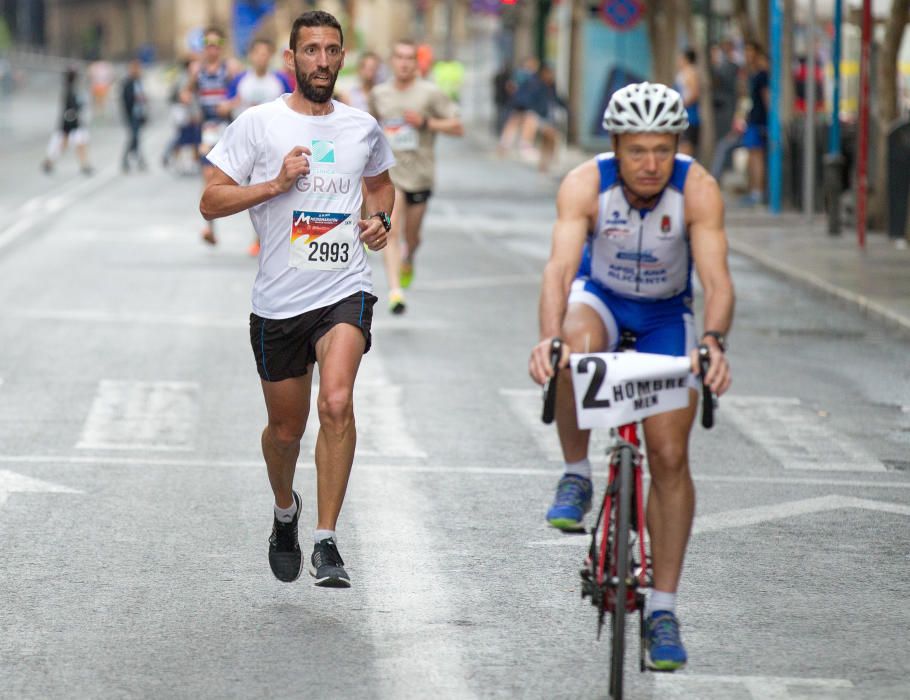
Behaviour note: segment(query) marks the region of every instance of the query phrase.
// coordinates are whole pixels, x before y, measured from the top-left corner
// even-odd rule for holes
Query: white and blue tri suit
[[[677,356],[687,355],[695,346],[694,318],[691,307],[692,294],[691,285],[692,259],[684,213],[684,185],[693,159],[684,155],[676,155],[671,178],[652,209],[635,209],[626,199],[619,174],[617,159],[612,152],[597,156],[600,178],[600,189],[596,226],[589,234],[578,273],[572,285],[568,302],[586,304],[599,314],[607,330],[610,346],[607,351],[615,351],[622,331],[631,331],[636,337],[636,351]]]

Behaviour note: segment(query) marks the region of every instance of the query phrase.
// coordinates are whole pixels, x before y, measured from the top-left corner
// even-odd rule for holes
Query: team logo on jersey
[[[660,228],[663,233],[669,233],[671,230],[671,219],[669,215],[664,215],[661,220]]]
[[[313,140],[311,146],[313,162],[320,163],[335,163],[335,148],[334,141],[320,140]]]
[[[628,219],[622,217],[621,213],[617,209],[611,213],[611,217],[604,222],[604,226],[626,226],[628,223]]]

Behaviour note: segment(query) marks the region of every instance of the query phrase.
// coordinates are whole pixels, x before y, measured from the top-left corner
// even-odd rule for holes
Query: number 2
[[[593,376],[582,402],[583,409],[591,409],[606,408],[610,407],[610,401],[607,399],[596,399],[605,378],[607,368],[606,363],[601,357],[584,357],[579,362],[577,366],[577,370],[579,374],[587,374],[589,365],[594,365]]]

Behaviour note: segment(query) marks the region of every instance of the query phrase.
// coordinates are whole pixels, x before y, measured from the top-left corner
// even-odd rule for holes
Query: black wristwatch
[[[722,352],[726,353],[726,340],[724,334],[718,331],[708,330],[703,333],[702,338],[709,337],[709,336],[715,339]]]
[[[369,218],[379,218],[386,232],[389,232],[391,228],[391,222],[390,215],[386,212],[381,211],[371,214]]]

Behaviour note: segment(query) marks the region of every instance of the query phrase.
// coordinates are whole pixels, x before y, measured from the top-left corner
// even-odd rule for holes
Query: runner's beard
[[[295,57],[295,73],[300,92],[307,100],[317,103],[327,103],[332,97],[334,92],[334,88],[339,71],[331,72],[330,70],[326,72],[316,70],[309,74],[304,74],[299,68]],[[324,87],[318,87],[312,84],[312,80],[317,76],[322,77],[327,75],[331,77],[330,83]]]

